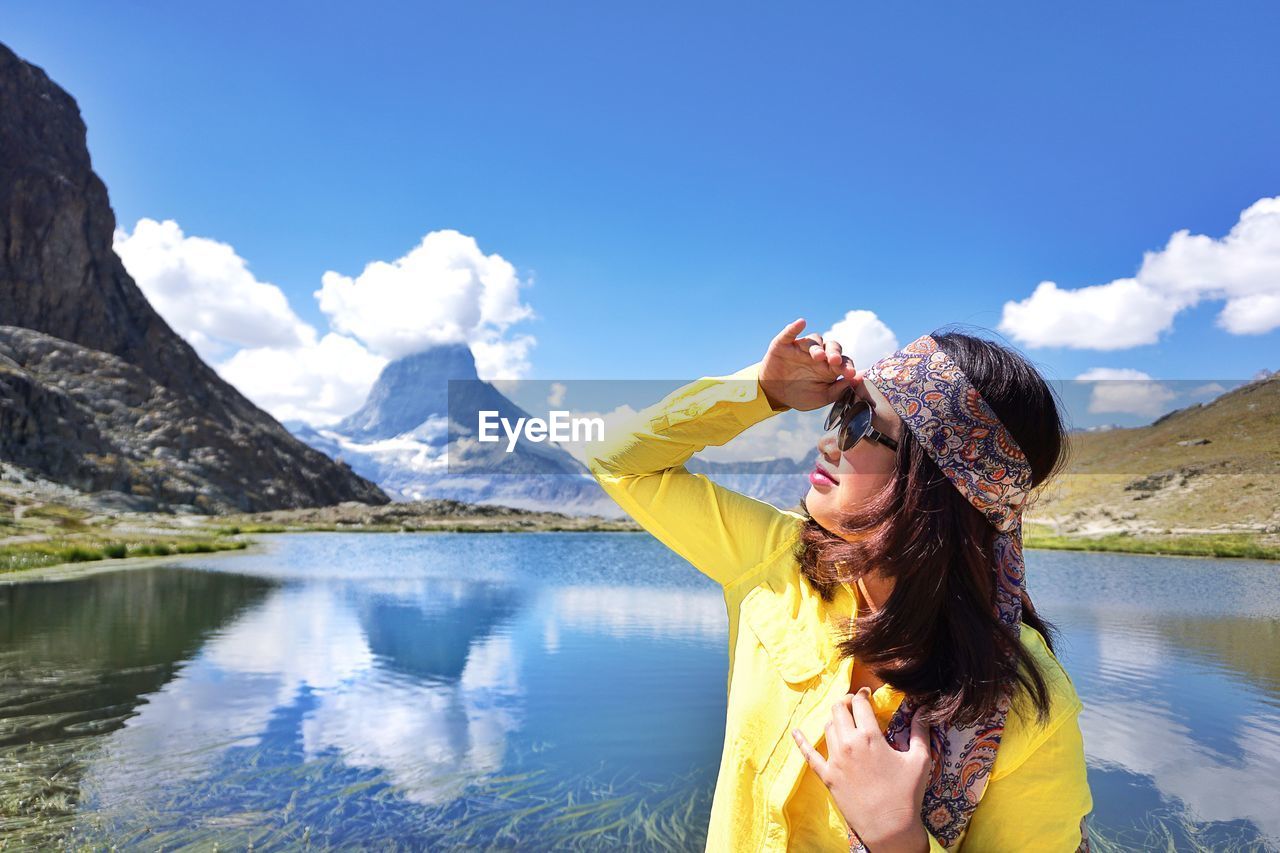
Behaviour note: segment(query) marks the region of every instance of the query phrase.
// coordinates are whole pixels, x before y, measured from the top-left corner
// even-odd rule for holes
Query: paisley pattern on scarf
[[[863,374],[884,396],[945,475],[996,528],[993,569],[997,576],[996,607],[998,617],[1017,632],[1020,628],[1025,587],[1022,548],[1022,507],[1032,487],[1032,474],[1025,454],[966,376],[930,335],[925,335],[877,362]],[[947,725],[934,725],[930,742],[935,766],[923,802],[922,817],[927,828],[947,848],[954,846],[963,834],[987,784],[1003,733],[1012,697],[1007,693],[989,718],[967,728]],[[904,699],[889,724],[885,737],[899,750],[907,749],[915,704]],[[1087,831],[1082,822],[1081,850],[1088,850]]]

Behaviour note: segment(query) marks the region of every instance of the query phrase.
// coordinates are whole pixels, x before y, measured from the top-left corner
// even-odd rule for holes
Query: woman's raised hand
[[[814,333],[798,338],[805,325],[805,319],[797,319],[785,327],[771,342],[759,369],[760,385],[773,408],[784,405],[800,411],[809,411],[829,405],[837,400],[854,379],[855,369],[852,359],[844,355],[840,344],[834,340],[824,341],[821,335]]]

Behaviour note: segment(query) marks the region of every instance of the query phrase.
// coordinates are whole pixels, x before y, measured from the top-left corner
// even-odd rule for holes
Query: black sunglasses
[[[841,452],[846,452],[854,447],[862,438],[869,438],[896,452],[899,442],[871,426],[875,406],[854,394],[853,388],[848,388],[845,393],[833,406],[826,419],[824,430],[829,431],[839,425],[839,445]]]

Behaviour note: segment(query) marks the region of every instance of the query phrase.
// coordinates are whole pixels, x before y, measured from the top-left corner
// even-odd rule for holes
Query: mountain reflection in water
[[[626,844],[700,850],[723,737],[726,623],[720,590],[645,534],[308,534],[267,537],[268,552],[97,575],[69,582],[0,585],[0,755],[10,762],[60,749],[66,802],[46,798],[44,839],[154,846],[192,843],[343,846],[395,842],[408,846],[504,844],[601,849]],[[1029,584],[1038,606],[1061,628],[1060,653],[1086,704],[1082,717],[1099,831],[1129,847],[1262,847],[1277,844],[1280,752],[1280,602],[1272,564],[1031,551]],[[0,803],[32,788],[32,777],[0,775]],[[0,813],[0,841],[23,831],[21,814]]]

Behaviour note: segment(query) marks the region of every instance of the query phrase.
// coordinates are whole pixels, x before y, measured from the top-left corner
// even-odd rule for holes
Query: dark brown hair
[[[919,704],[929,722],[969,726],[991,714],[1003,692],[1016,684],[1025,689],[1041,721],[1047,718],[1050,697],[1043,676],[1015,634],[996,617],[992,548],[996,529],[955,487],[904,425],[894,480],[867,504],[843,511],[838,518],[840,537],[810,517],[804,523],[796,554],[803,574],[825,600],[832,600],[841,582],[851,583],[871,569],[894,581],[892,593],[875,613],[847,622],[848,635],[839,645],[842,656],[854,656],[884,680]],[[1033,366],[1017,353],[994,342],[956,331],[932,335],[999,417],[1028,458],[1035,487],[1041,485],[1064,463],[1066,434],[1054,393]],[[1024,597],[1022,621],[1043,635],[1052,650],[1052,629]]]

